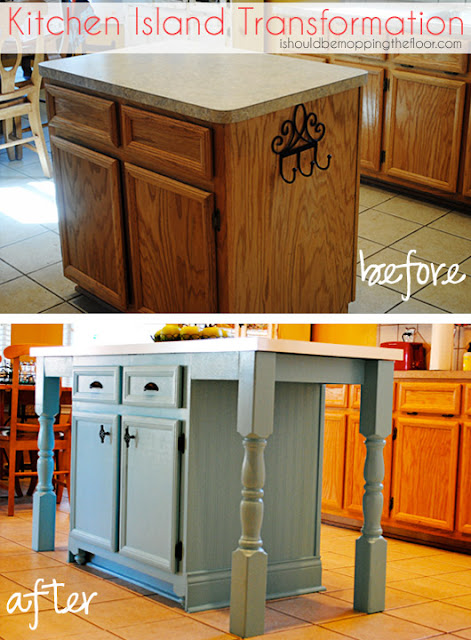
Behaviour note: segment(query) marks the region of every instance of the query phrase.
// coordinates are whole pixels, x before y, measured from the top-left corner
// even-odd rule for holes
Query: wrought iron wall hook
[[[305,177],[311,177],[315,167],[323,171],[329,168],[332,155],[327,154],[327,162],[323,167],[318,160],[318,144],[323,138],[325,134],[325,125],[318,121],[316,114],[312,112],[308,114],[303,104],[299,104],[295,107],[292,119],[284,121],[281,127],[281,133],[272,140],[271,148],[274,153],[279,156],[279,171],[282,178],[286,183],[291,184],[295,181],[298,172]],[[284,170],[284,159],[296,155],[296,166],[291,169],[291,178],[286,177]],[[313,158],[310,162],[309,170],[302,169],[301,154],[313,149]]]

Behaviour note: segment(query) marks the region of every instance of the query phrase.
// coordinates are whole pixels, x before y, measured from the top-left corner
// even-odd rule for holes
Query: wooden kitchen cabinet
[[[130,263],[133,280],[136,311],[141,312],[151,312],[156,309],[171,309],[178,313],[191,312],[198,313],[217,308],[216,261],[215,233],[212,223],[214,207],[212,194],[184,183],[126,163],[125,172],[130,249]]]
[[[463,196],[471,198],[471,109],[470,109],[468,118],[467,127],[467,133],[465,141],[464,166],[463,178],[462,191]]]
[[[324,442],[323,465],[323,473],[324,479],[322,489],[322,512],[341,513],[344,507],[345,473],[346,442],[347,440],[347,416],[341,413],[326,412],[324,423]],[[347,388],[345,384],[341,386]]]
[[[64,274],[85,289],[119,309],[125,309],[127,304],[127,291],[125,269],[124,229],[121,202],[120,168],[117,160],[55,136],[51,136],[51,142],[55,163],[56,188]]]
[[[422,69],[427,69],[437,71],[441,71],[454,74],[462,74],[467,71],[468,63],[468,56],[465,54],[390,54],[391,59],[397,64],[407,67],[416,67]]]
[[[457,189],[457,183],[466,85],[464,81],[392,70],[390,74],[391,87],[388,93],[386,115],[386,136],[384,172],[388,175],[453,193]]]
[[[410,418],[396,418],[397,438],[395,443],[394,468],[392,483],[392,494],[394,502],[391,514],[393,521],[449,531],[454,530],[455,504],[459,437],[460,427],[458,421],[452,419]]]
[[[461,384],[452,382],[448,383],[442,382],[408,382],[400,381],[397,386],[398,399],[397,400],[397,406],[398,410],[406,413],[419,413],[447,415],[457,415],[460,413],[461,399]]]
[[[462,434],[460,446],[459,473],[457,500],[457,529],[464,534],[471,536],[471,422],[464,422],[462,426]]]

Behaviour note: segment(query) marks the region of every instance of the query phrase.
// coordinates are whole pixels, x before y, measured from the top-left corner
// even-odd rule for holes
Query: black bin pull
[[[105,439],[106,436],[110,436],[110,432],[104,430],[104,426],[102,425],[100,425],[99,437],[102,444],[104,443]]]
[[[144,387],[144,391],[159,391],[159,388],[157,384],[153,382],[148,382]]]
[[[103,386],[101,382],[96,380],[91,383],[90,382],[89,388],[92,389],[103,389]]]
[[[134,439],[137,437],[134,435],[130,435],[128,426],[126,426],[125,431],[124,438],[126,445],[127,448],[129,448],[130,442],[130,440]]]

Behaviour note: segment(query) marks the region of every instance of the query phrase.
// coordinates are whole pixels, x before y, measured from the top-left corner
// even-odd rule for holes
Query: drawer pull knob
[[[144,387],[144,391],[159,391],[159,388],[157,384],[153,382],[148,382]]]
[[[409,415],[418,415],[418,412],[414,412],[414,411],[412,412],[406,412],[408,416]]]
[[[110,432],[104,430],[104,426],[102,424],[100,427],[99,436],[101,443],[104,443],[105,439],[106,436],[110,436]]]
[[[92,389],[98,388],[99,389],[103,389],[103,387],[102,383],[98,381],[93,381],[95,382],[90,383],[89,388]]]
[[[130,429],[126,426],[124,438],[126,445],[127,448],[129,448],[130,440],[134,439],[137,437],[134,435],[130,435],[129,430]]]

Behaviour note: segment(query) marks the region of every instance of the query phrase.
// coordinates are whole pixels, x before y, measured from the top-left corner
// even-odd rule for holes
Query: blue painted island
[[[366,443],[364,525],[356,546],[354,608],[371,614],[384,609],[386,548],[380,524],[382,506],[383,448],[391,427],[394,358],[402,357],[396,350],[257,338],[241,338],[117,346],[37,348],[31,352],[37,357],[36,411],[40,416],[38,483],[33,502],[33,548],[38,551],[54,550],[56,500],[53,488],[53,423],[59,407],[60,376],[73,376],[73,424],[69,560],[92,563],[150,586],[192,611],[231,605],[231,632],[243,637],[263,634],[265,599],[323,590],[320,550],[320,502],[322,479],[324,385],[329,383],[362,384],[360,428]]]

